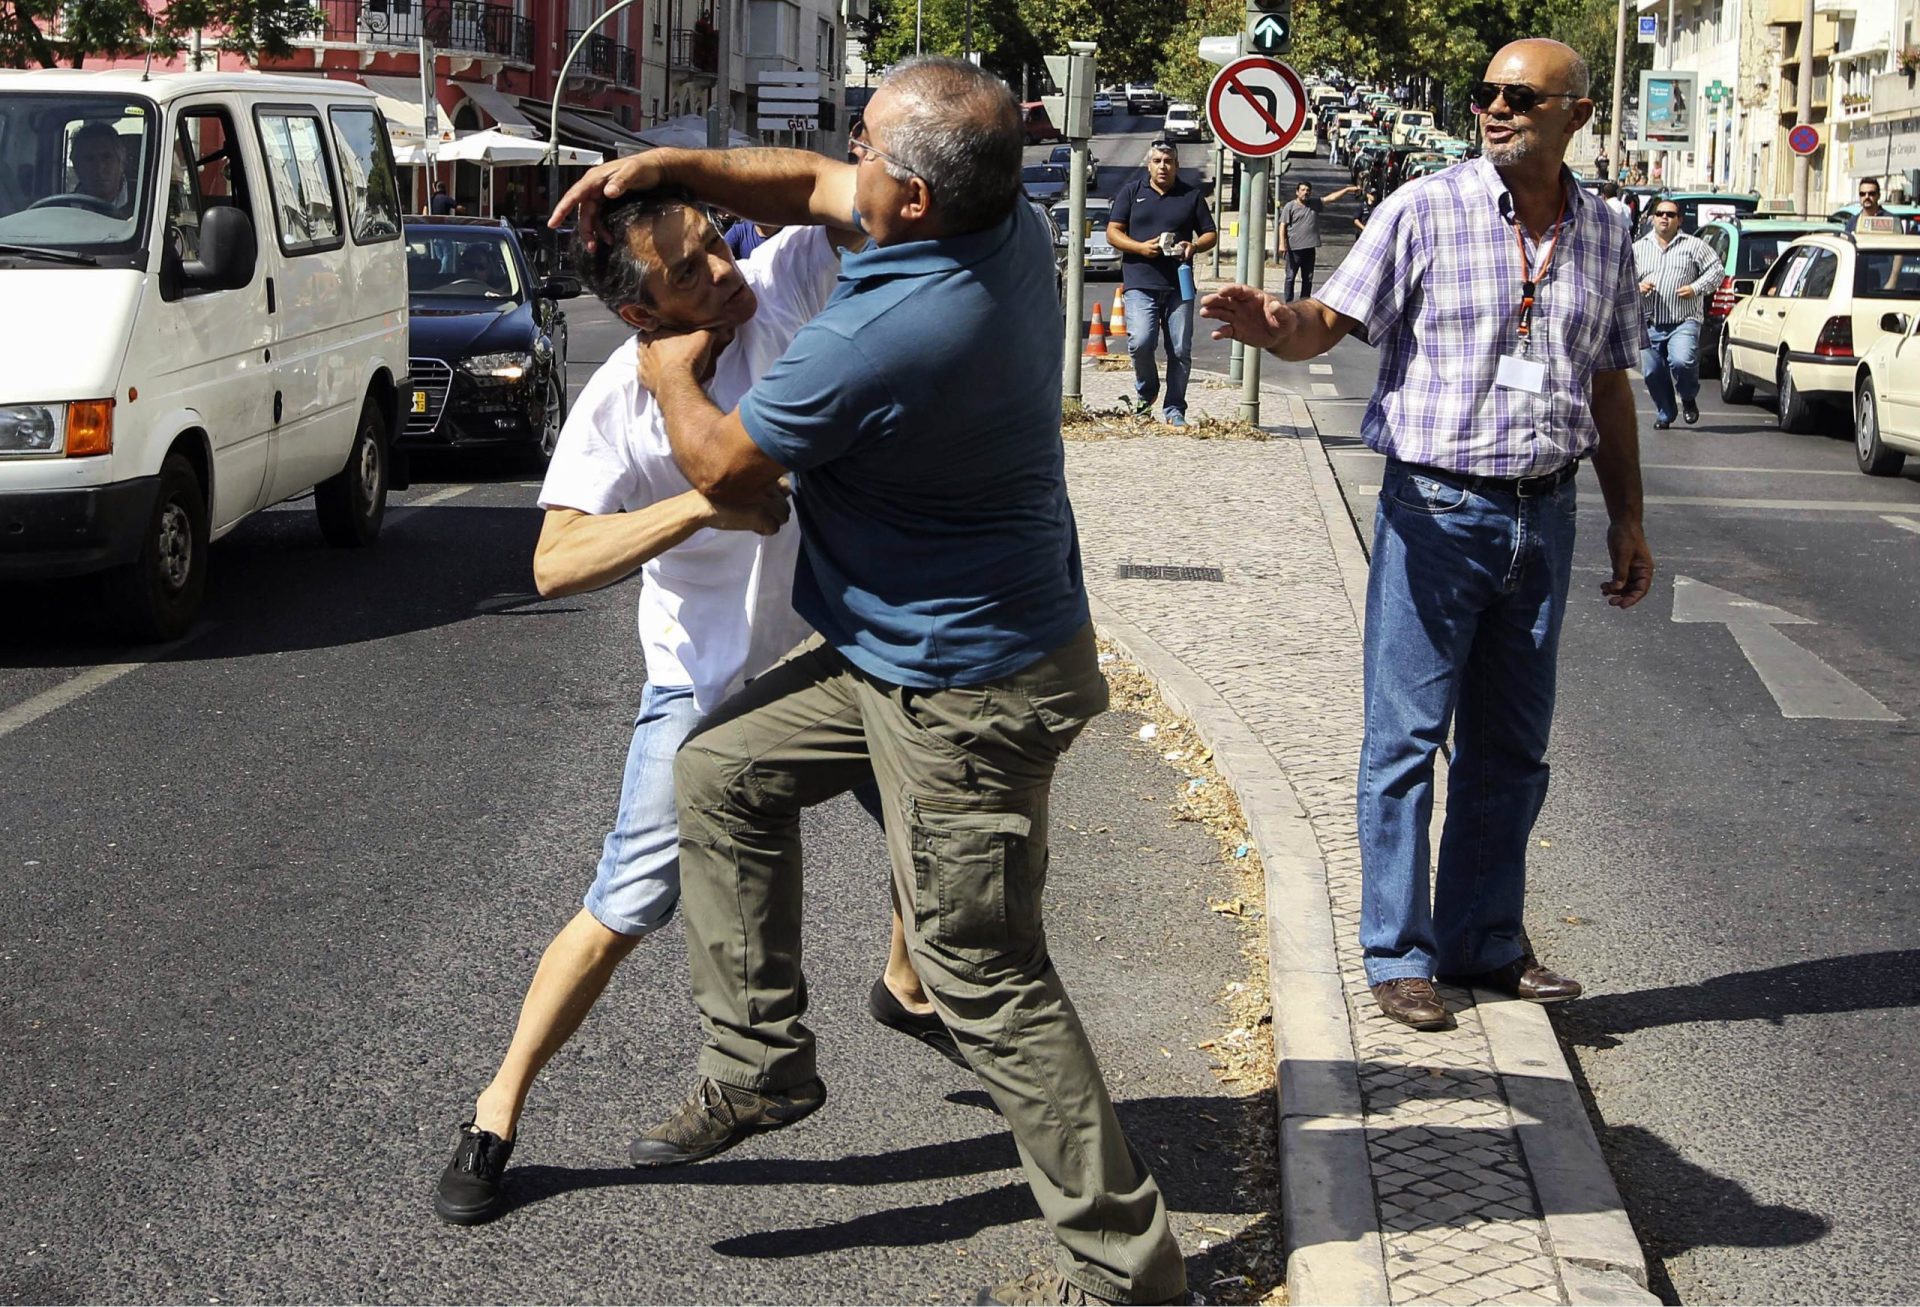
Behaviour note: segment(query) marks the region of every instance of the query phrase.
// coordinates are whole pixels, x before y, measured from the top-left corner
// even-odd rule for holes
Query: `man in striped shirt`
[[[1600,588],[1614,607],[1629,608],[1649,591],[1654,567],[1644,536],[1634,400],[1627,372],[1645,338],[1627,226],[1581,189],[1564,164],[1566,147],[1594,112],[1585,61],[1558,41],[1521,40],[1500,50],[1472,97],[1483,124],[1483,157],[1408,184],[1381,205],[1341,267],[1314,298],[1288,304],[1267,292],[1231,285],[1205,298],[1200,314],[1223,324],[1215,332],[1302,362],[1358,331],[1380,349],[1381,365],[1362,434],[1387,460],[1379,496],[1364,630],[1364,740],[1357,787],[1364,884],[1360,937],[1368,979],[1384,1015],[1420,1029],[1442,1028],[1451,1019],[1431,981],[1436,973],[1542,1003],[1577,996],[1580,985],[1538,964],[1522,925],[1527,842],[1547,789],[1545,753],[1554,705],[1557,646],[1571,578],[1577,463],[1590,455],[1607,508],[1612,576]],[[1452,719],[1454,739],[1447,817],[1431,896],[1428,863],[1434,757]]]
[[[1676,201],[1662,197],[1651,209],[1651,231],[1633,246],[1637,280],[1648,327],[1648,342],[1641,354],[1641,369],[1656,412],[1655,428],[1667,429],[1673,424],[1677,394],[1680,411],[1689,426],[1698,422],[1698,339],[1706,301],[1723,277],[1723,265],[1708,243],[1681,230],[1682,211]]]

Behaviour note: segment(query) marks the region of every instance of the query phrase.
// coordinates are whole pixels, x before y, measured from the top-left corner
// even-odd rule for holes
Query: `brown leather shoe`
[[[1577,981],[1545,968],[1530,951],[1503,967],[1477,974],[1446,978],[1449,983],[1492,990],[1507,996],[1541,1004],[1560,1002],[1580,997],[1584,987]]]
[[[1450,1017],[1430,980],[1414,977],[1390,980],[1373,985],[1371,989],[1383,1014],[1394,1020],[1418,1030],[1441,1030],[1450,1024]]]

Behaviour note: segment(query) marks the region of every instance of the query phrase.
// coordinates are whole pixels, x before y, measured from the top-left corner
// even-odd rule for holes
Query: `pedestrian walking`
[[[650,151],[598,168],[567,195],[551,222],[579,203],[588,231],[605,190],[672,183],[758,222],[862,225],[878,248],[846,258],[833,300],[735,410],[724,411],[695,383],[713,342],[705,331],[652,341],[641,372],[663,404],[676,462],[711,499],[748,499],[792,471],[803,544],[794,601],[820,635],[726,703],[689,738],[675,761],[688,953],[706,1038],[696,1089],[683,1106],[634,1141],[629,1156],[643,1167],[689,1163],[805,1117],[824,1103],[801,970],[801,811],[876,774],[909,950],[927,991],[1012,1131],[1039,1208],[1059,1242],[1057,1267],[988,1292],[981,1301],[1169,1301],[1184,1293],[1185,1271],[1160,1191],[1122,1132],[1085,1032],[1048,955],[1042,913],[1051,776],[1063,751],[1108,700],[1095,649],[1059,435],[1061,355],[1051,230],[1020,198],[1022,119],[1003,82],[966,61],[927,56],[898,63],[869,102],[851,166],[800,150]]]
[[[1527,843],[1549,782],[1545,754],[1553,712],[1557,649],[1571,574],[1578,462],[1590,456],[1607,506],[1612,577],[1600,586],[1611,605],[1630,608],[1649,591],[1654,566],[1644,538],[1634,401],[1627,372],[1645,339],[1628,232],[1580,188],[1563,161],[1569,141],[1593,114],[1586,63],[1561,42],[1523,39],[1502,48],[1470,95],[1483,124],[1483,155],[1387,200],[1317,298],[1289,304],[1254,288],[1232,285],[1206,297],[1201,315],[1223,323],[1215,333],[1303,362],[1360,329],[1383,357],[1362,429],[1367,445],[1384,455],[1364,625],[1364,735],[1356,795],[1363,878],[1360,936],[1367,977],[1383,1013],[1418,1029],[1441,1028],[1451,1019],[1431,981],[1437,974],[1541,1003],[1577,996],[1580,986],[1537,962],[1522,927]],[[1446,816],[1431,896],[1428,839],[1435,753],[1452,720],[1454,746]]]
[[[1634,216],[1632,206],[1622,197],[1619,184],[1609,179],[1600,188],[1600,193],[1607,209],[1618,215],[1631,232],[1633,226]]]
[[[1167,361],[1162,414],[1169,426],[1184,426],[1194,305],[1190,262],[1193,255],[1211,249],[1219,237],[1202,189],[1178,178],[1178,148],[1171,141],[1154,140],[1149,148],[1143,173],[1123,183],[1112,198],[1107,241],[1122,252],[1123,295],[1128,327],[1128,349],[1134,372],[1134,413],[1149,414],[1161,386],[1156,353],[1164,346]]]
[[[1319,222],[1325,205],[1361,190],[1360,185],[1352,184],[1321,198],[1313,197],[1311,183],[1303,181],[1296,185],[1294,198],[1280,208],[1277,219],[1279,249],[1286,266],[1286,300],[1292,302],[1297,282],[1301,298],[1312,295],[1316,257],[1321,241]]]
[[[1681,230],[1682,211],[1674,199],[1658,199],[1651,209],[1651,230],[1633,246],[1637,283],[1644,308],[1648,339],[1641,355],[1641,370],[1655,407],[1655,429],[1670,429],[1677,407],[1689,426],[1700,421],[1697,400],[1699,381],[1697,361],[1699,336],[1707,299],[1723,278],[1723,264],[1707,242]]]
[[[546,513],[534,560],[535,584],[548,598],[596,589],[641,571],[638,629],[647,669],[612,826],[582,908],[547,946],[528,991],[506,1055],[477,1101],[435,1193],[435,1211],[449,1223],[476,1224],[497,1216],[523,1107],[536,1076],[583,1022],[622,959],[671,917],[680,893],[672,767],[675,752],[701,716],[811,633],[790,599],[799,546],[783,488],[775,481],[735,504],[694,491],[673,461],[659,401],[637,376],[640,335],[613,351],[574,402],[538,498]],[[864,244],[864,238],[811,226],[774,236],[752,261],[712,256],[713,225],[682,193],[625,196],[603,214],[611,235],[594,254],[577,259],[582,278],[627,324],[643,335],[715,323],[725,340],[706,385],[717,401],[733,403],[780,357],[802,324],[822,308],[836,285],[837,245]],[[888,970],[910,1006],[928,1007],[923,1021],[937,1025],[900,948]],[[939,1048],[926,1030],[907,1030]],[[949,1035],[942,1051],[958,1059]]]
[[[1372,190],[1367,190],[1364,201],[1354,217],[1353,222],[1357,231],[1364,231],[1368,222],[1372,217],[1380,202],[1379,194]]]
[[[1595,177],[1603,181],[1612,180],[1611,161],[1604,146],[1597,153],[1594,165]]]

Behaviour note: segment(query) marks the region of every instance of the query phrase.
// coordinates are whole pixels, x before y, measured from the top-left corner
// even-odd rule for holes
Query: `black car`
[[[409,297],[411,388],[404,398],[403,444],[419,447],[522,447],[550,456],[566,414],[566,318],[556,301],[580,294],[579,282],[569,276],[538,281],[512,228],[497,219],[412,215],[405,220]]]

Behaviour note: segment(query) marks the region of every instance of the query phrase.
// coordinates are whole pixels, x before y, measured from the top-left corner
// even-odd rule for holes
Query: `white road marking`
[[[1338,388],[1336,384],[1321,382],[1314,382],[1311,387],[1316,397],[1332,397],[1338,395]]]
[[[1782,625],[1816,625],[1810,620],[1681,575],[1674,578],[1672,622],[1725,625],[1786,718],[1895,722],[1903,719],[1815,654],[1799,646],[1777,628]]]
[[[1862,474],[1853,469],[1814,469],[1664,464],[1642,463],[1643,470],[1658,470],[1688,472],[1781,475],[1801,475],[1857,477]]]
[[[1920,534],[1920,521],[1913,518],[1889,514],[1882,514],[1882,520],[1901,529]]]
[[[474,489],[474,485],[464,485],[448,486],[417,499],[398,506],[409,509],[424,508],[447,502]]]
[[[1334,370],[1333,365],[1326,363],[1314,363],[1310,365],[1310,372],[1314,374],[1323,375],[1331,375]]]
[[[1738,509],[1858,513],[1877,512],[1887,506],[1883,501],[1838,501],[1778,499],[1749,499],[1710,497],[1648,495],[1643,498],[1646,505],[1684,506]],[[1379,485],[1363,485],[1355,488],[1361,494],[1378,494]],[[1600,505],[1589,503],[1581,505],[1584,509],[1597,510]]]
[[[1331,450],[1327,451],[1330,457],[1361,458],[1382,459],[1386,456],[1369,449],[1360,449],[1356,450]]]
[[[110,663],[94,666],[43,692],[0,712],[0,738],[5,736],[140,668],[163,660],[172,653],[219,626],[219,622],[203,622],[182,639],[155,648],[147,660]]]

